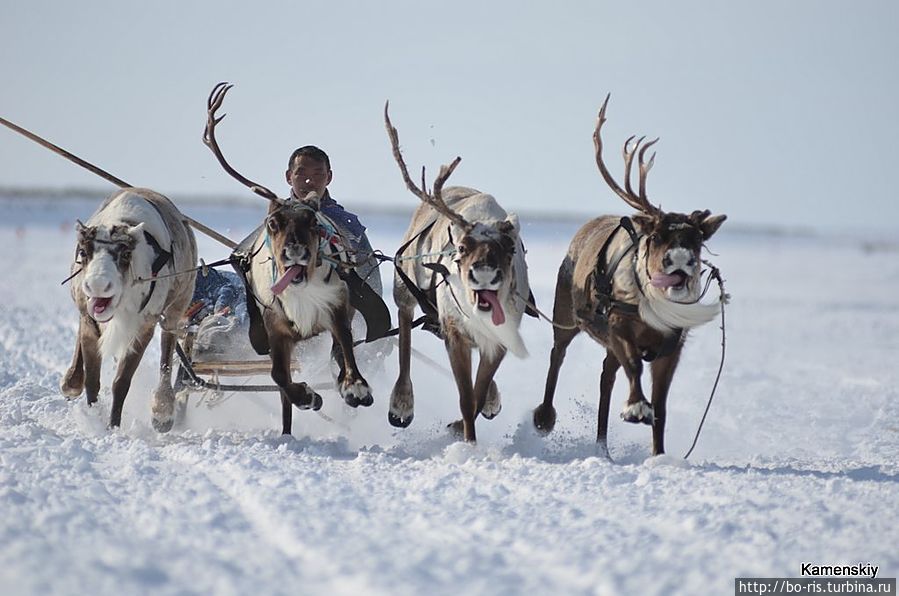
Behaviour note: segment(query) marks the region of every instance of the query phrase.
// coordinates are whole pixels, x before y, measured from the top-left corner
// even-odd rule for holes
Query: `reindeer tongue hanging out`
[[[497,296],[497,291],[493,290],[479,290],[475,292],[477,299],[477,306],[480,311],[491,311],[493,325],[499,326],[505,322],[505,314]]]
[[[278,295],[282,293],[288,286],[296,280],[301,281],[306,277],[306,266],[300,265],[291,265],[285,272],[271,287],[272,294]]]

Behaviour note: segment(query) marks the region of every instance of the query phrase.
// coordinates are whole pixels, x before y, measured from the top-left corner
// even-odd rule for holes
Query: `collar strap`
[[[153,249],[156,256],[151,266],[151,275],[155,278],[165,265],[170,263],[173,259],[173,244],[168,251],[164,250],[152,234],[144,230],[144,237],[146,241]],[[154,278],[151,282],[149,291],[142,301],[138,312],[140,312],[145,308],[153,294],[156,286],[156,281]]]

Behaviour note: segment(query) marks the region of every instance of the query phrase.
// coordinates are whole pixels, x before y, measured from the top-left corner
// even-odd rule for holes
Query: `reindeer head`
[[[472,312],[491,321],[493,325],[502,325],[505,321],[506,316],[502,306],[509,293],[511,281],[514,279],[513,260],[518,242],[519,227],[517,217],[511,215],[509,219],[493,223],[475,223],[466,230],[461,230],[455,225],[457,235],[461,232],[461,236],[454,236],[456,251],[454,259],[461,282],[466,290],[465,294],[472,307]]]
[[[124,294],[133,282],[133,277],[130,273],[132,266],[132,255],[139,243],[143,241],[143,223],[135,226],[119,225],[111,225],[85,226],[78,221],[77,226],[78,239],[76,253],[76,263],[80,263],[82,272],[80,289],[85,294],[87,314],[100,323],[105,323],[112,319],[122,300]]]
[[[390,121],[388,110],[389,104],[385,104],[384,117],[394,156],[409,190],[436,211],[451,221],[451,239],[456,248],[454,260],[474,316],[486,318],[496,326],[502,325],[507,318],[502,306],[512,287],[514,276],[512,269],[513,258],[518,244],[519,223],[517,217],[513,215],[503,221],[469,223],[462,215],[450,208],[442,198],[442,190],[446,181],[461,161],[458,156],[450,164],[442,166],[430,193],[425,190],[425,174],[422,168],[422,184],[421,189],[413,183],[400,151],[397,131]]]
[[[271,289],[275,294],[279,294],[290,285],[304,284],[316,270],[319,259],[319,248],[321,228],[317,218],[319,208],[318,195],[311,193],[302,201],[272,201],[265,223],[275,266],[277,280]]]
[[[679,213],[660,213],[655,216],[635,215],[633,219],[638,232],[647,238],[640,249],[642,253],[637,272],[654,290],[662,293],[668,300],[685,303],[697,301],[700,293],[701,250],[705,241],[713,235],[727,217],[725,215],[711,216],[709,211],[705,210],[686,215]]]
[[[712,216],[709,210],[693,212],[689,215],[678,213],[666,213],[649,202],[646,193],[646,177],[654,162],[655,152],[646,162],[645,153],[658,139],[643,144],[645,137],[636,140],[634,135],[626,140],[623,149],[625,168],[625,188],[621,188],[609,172],[602,159],[601,127],[605,121],[605,113],[609,99],[608,94],[600,110],[594,134],[595,155],[598,168],[606,183],[629,205],[640,212],[631,218],[637,231],[645,239],[641,241],[638,274],[647,291],[673,302],[688,303],[698,300],[700,293],[701,253],[704,242],[712,236],[726,219],[726,215]],[[633,159],[636,154],[638,158],[639,178],[639,192],[634,192],[630,182]]]

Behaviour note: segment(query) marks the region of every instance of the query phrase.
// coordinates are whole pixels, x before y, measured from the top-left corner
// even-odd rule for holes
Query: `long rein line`
[[[723,280],[720,273],[720,270],[709,262],[705,260],[703,262],[711,268],[709,280],[713,278],[717,280],[721,295],[720,301],[721,317],[721,356],[714,383],[703,414],[694,437],[693,442],[683,458],[685,460],[690,456],[696,446],[701,432],[709,411],[721,377],[725,360],[726,342],[725,309],[727,295],[725,291]]]

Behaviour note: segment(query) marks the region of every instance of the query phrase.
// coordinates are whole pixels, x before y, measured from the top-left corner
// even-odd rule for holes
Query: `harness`
[[[151,274],[154,279],[165,265],[173,260],[173,245],[171,245],[169,251],[164,250],[152,234],[144,230],[144,238],[154,251],[156,256],[151,265]],[[138,312],[141,312],[147,305],[152,296],[156,286],[156,278],[150,282],[150,290],[141,302]]]
[[[618,267],[625,256],[633,250],[632,268],[636,284],[641,294],[645,295],[637,273],[639,257],[639,237],[630,218],[625,215],[606,240],[598,254],[597,261],[593,274],[594,290],[593,294],[597,305],[593,312],[586,318],[602,331],[607,331],[610,313],[614,310],[630,316],[639,316],[639,305],[618,300],[613,297],[613,277]],[[658,351],[644,350],[641,356],[647,362],[672,353],[682,341],[683,330],[679,329],[674,333],[666,335]],[[613,239],[621,228],[630,236],[631,245],[619,255],[617,259],[607,267],[606,258]]]
[[[451,257],[457,254],[457,249],[453,247],[441,251],[402,256],[406,249],[422,236],[428,233],[436,223],[436,219],[415,233],[412,237],[399,247],[392,259],[382,255],[374,255],[381,261],[392,261],[397,275],[413,297],[424,314],[413,322],[412,328],[420,326],[425,330],[431,332],[440,339],[444,339],[439,320],[439,313],[436,304],[436,290],[440,283],[449,283],[450,271],[448,267],[440,262],[422,263],[422,267],[432,271],[430,284],[427,290],[423,289],[404,272],[399,263],[409,260],[419,260],[425,257],[438,257],[447,256]],[[517,298],[522,299],[526,305],[525,312],[528,316],[537,317],[538,313],[533,305],[535,301],[531,291],[527,300],[516,294]],[[465,310],[449,285],[450,289],[450,294],[460,312],[465,316]],[[438,274],[442,278],[440,282],[436,282]]]

